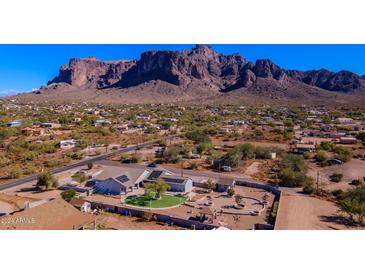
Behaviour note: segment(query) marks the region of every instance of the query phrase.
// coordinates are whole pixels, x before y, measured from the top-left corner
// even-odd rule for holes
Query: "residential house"
[[[97,119],[93,124],[93,126],[98,127],[98,126],[102,126],[111,125],[111,121],[103,119]]]
[[[97,194],[112,195],[118,195],[125,194],[139,188],[141,183],[149,173],[147,170],[139,168],[122,167],[110,166],[102,166],[103,171],[97,175],[90,181],[85,185],[93,187],[93,193]]]
[[[83,229],[88,225],[94,222],[94,216],[91,214],[81,212],[67,202],[60,198],[58,198],[34,207],[20,211],[8,216],[0,217],[0,229],[17,230],[79,230]]]
[[[61,140],[60,143],[60,147],[62,150],[71,149],[76,147],[79,141],[77,140],[71,139],[69,140]]]
[[[41,136],[45,134],[45,132],[44,128],[34,128],[26,127],[21,130],[22,134],[26,136]]]
[[[355,144],[357,143],[357,139],[354,137],[340,137],[339,139],[339,143],[342,144]]]
[[[313,144],[301,143],[297,143],[294,148],[294,152],[301,154],[303,154],[307,152],[314,152],[315,150],[315,145]]]
[[[219,192],[226,192],[229,188],[233,188],[235,186],[236,182],[236,180],[232,178],[226,177],[221,177],[216,184],[216,190]]]
[[[164,182],[170,186],[170,187],[169,191],[174,192],[188,192],[192,190],[193,186],[193,180],[190,178],[177,175],[176,175],[165,170],[153,170],[149,175],[144,181],[144,183],[147,183],[152,182],[159,178],[161,178]]]
[[[351,124],[353,123],[353,119],[351,118],[344,117],[340,117],[336,119],[337,122],[341,124]]]
[[[46,122],[45,123],[41,123],[41,125],[39,125],[43,128],[49,128],[54,129],[62,127],[60,126],[62,125],[58,123],[54,123]]]

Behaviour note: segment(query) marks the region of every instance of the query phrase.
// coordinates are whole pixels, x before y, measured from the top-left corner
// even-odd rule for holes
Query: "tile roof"
[[[32,230],[65,230],[80,229],[85,225],[91,223],[94,219],[93,215],[81,212],[62,199],[59,198],[33,208],[18,212],[11,215],[0,218],[0,229],[9,229]]]

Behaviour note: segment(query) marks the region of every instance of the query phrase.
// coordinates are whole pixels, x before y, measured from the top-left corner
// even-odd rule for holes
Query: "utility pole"
[[[317,196],[319,193],[319,171],[317,171],[317,179],[316,183],[317,187]]]

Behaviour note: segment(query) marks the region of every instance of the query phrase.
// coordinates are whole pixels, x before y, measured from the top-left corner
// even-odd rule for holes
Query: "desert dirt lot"
[[[334,203],[308,196],[300,195],[293,195],[284,193],[281,198],[279,209],[276,221],[275,229],[280,230],[326,230],[349,229],[358,229],[358,228],[347,226],[339,222],[342,218],[338,208]]]
[[[96,219],[96,224],[98,229],[102,229],[125,230],[181,230],[182,228],[161,223],[157,223],[153,221],[146,221],[139,218],[119,215],[120,214],[107,213],[103,213],[98,215]],[[91,226],[90,229],[94,229]]]
[[[317,166],[315,163],[308,163],[308,175],[314,178],[317,176],[317,171],[320,171],[319,176],[321,185],[324,189],[332,191],[332,190],[339,189],[345,190],[354,187],[349,184],[353,179],[358,179],[358,178],[362,179],[365,175],[365,160],[353,159],[351,161],[342,165],[335,165],[322,168]],[[331,182],[328,177],[334,173],[343,173],[343,178],[341,182],[337,183]]]

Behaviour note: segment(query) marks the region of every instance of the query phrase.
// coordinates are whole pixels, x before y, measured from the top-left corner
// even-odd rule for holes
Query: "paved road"
[[[89,163],[94,163],[94,162],[107,159],[107,158],[116,154],[128,152],[132,151],[136,149],[149,146],[159,141],[160,140],[152,140],[147,142],[120,149],[110,152],[102,154],[98,156],[69,165],[56,168],[50,171],[53,175],[54,174],[62,172],[78,167],[86,165]],[[28,183],[37,179],[38,175],[39,174],[34,174],[36,175],[33,175],[22,178],[3,184],[0,185],[0,191],[19,186]],[[176,136],[168,136],[164,138],[167,139],[171,139],[175,137]]]

